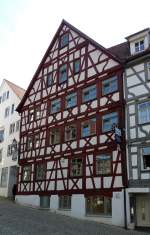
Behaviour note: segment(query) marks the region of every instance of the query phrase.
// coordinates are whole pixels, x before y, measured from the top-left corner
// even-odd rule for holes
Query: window
[[[33,141],[32,137],[28,137],[27,140],[27,150],[31,150],[32,149]]]
[[[59,209],[61,209],[70,210],[71,208],[71,196],[67,195],[63,195],[59,196]]]
[[[51,73],[50,72],[47,76],[47,87],[50,87],[53,83],[53,74]]]
[[[112,209],[111,198],[106,197],[102,196],[90,196],[86,198],[86,212],[87,214],[100,215],[100,214],[107,215],[111,216],[112,212]]]
[[[150,170],[150,147],[143,147],[142,150],[142,154],[143,160],[142,158],[143,162],[143,169],[146,170],[148,170],[146,169]]]
[[[37,106],[35,110],[35,120],[36,120],[40,119],[41,115],[41,110],[40,106]]]
[[[147,79],[150,80],[150,62],[148,62],[147,65],[148,74]]]
[[[94,99],[96,99],[96,85],[94,85],[89,87],[88,87],[84,89],[83,88],[82,97],[82,101],[85,102],[90,101]]]
[[[12,154],[12,145],[8,145],[7,152],[7,156],[11,156]]]
[[[14,104],[12,104],[11,110],[11,114],[15,113],[14,112]]]
[[[117,76],[114,76],[114,77],[107,79],[103,81],[102,82],[102,95],[106,95],[110,93],[114,92],[118,90],[118,80]]]
[[[29,123],[34,120],[34,109],[30,109],[29,112],[29,118],[28,119]]]
[[[65,129],[65,141],[68,141],[76,139],[77,135],[77,132],[76,125],[69,125],[71,126],[66,126]]]
[[[7,95],[6,96],[8,100],[9,97],[9,91],[7,91]]]
[[[3,149],[0,149],[0,162],[2,162],[2,155]]]
[[[8,167],[4,167],[6,168],[2,168],[1,177],[1,187],[7,187],[7,183],[8,173]]]
[[[142,124],[150,122],[150,101],[146,102],[145,102],[138,105],[138,112],[139,124]]]
[[[70,175],[74,177],[78,176],[82,176],[82,170],[83,172],[82,167],[83,167],[82,164],[82,159],[80,158],[74,158],[76,159],[72,159],[71,162],[71,173],[70,171],[71,174]]]
[[[0,143],[4,141],[4,130],[0,130]]]
[[[37,164],[36,167],[36,180],[44,180],[46,176],[46,166],[43,162],[42,164]]]
[[[142,40],[135,43],[135,51],[136,53],[144,50],[144,40]]]
[[[0,105],[2,102],[2,96],[0,96]]]
[[[53,129],[55,130],[50,130],[50,144],[52,145],[60,143],[60,129]]]
[[[81,136],[84,137],[90,136],[96,134],[96,118],[94,118],[83,122],[81,125]]]
[[[27,165],[29,166],[24,166],[22,170],[22,181],[30,181],[31,177],[31,166]]]
[[[67,33],[63,34],[60,38],[60,48],[62,48],[68,45],[69,41],[69,35],[70,34]]]
[[[16,123],[16,132],[19,131],[20,125],[20,121],[19,119]]]
[[[34,141],[34,148],[38,148],[40,144],[40,135],[38,133],[36,136],[35,134]]]
[[[112,126],[115,124],[118,124],[118,113],[116,112],[112,112],[114,113],[105,114],[107,115],[102,116],[102,131],[105,132],[110,131],[112,130]]]
[[[10,134],[14,133],[15,129],[15,123],[11,123],[13,124],[10,124],[9,133]]]
[[[67,65],[65,64],[63,65],[61,65],[59,69],[59,82],[60,84],[67,81]]]
[[[51,113],[55,113],[60,111],[61,107],[61,101],[62,100],[58,99],[51,102]]]
[[[100,174],[103,175],[107,174],[111,174],[112,170],[111,161],[111,157],[110,155],[102,154],[101,155],[97,155],[96,158],[96,174]]]
[[[9,116],[9,113],[10,107],[7,107],[5,110],[5,118]]]
[[[67,96],[66,97],[66,108],[70,108],[76,106],[77,104],[77,94],[75,93],[73,93]]]
[[[75,74],[79,73],[80,69],[80,59],[76,59],[74,62],[74,74]]]

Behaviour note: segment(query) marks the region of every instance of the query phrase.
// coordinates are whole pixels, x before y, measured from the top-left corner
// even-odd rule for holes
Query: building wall
[[[3,129],[4,127],[4,140],[1,144],[0,142],[0,149],[3,149],[2,157],[2,161],[0,163],[0,178],[1,180],[1,176],[2,168],[8,167],[8,181],[10,177],[10,167],[12,166],[16,166],[17,164],[17,160],[12,160],[12,156],[7,156],[7,153],[8,145],[12,144],[12,142],[14,138],[19,142],[19,131],[20,130],[16,131],[16,125],[15,126],[15,132],[11,134],[9,134],[9,132],[10,124],[14,122],[16,123],[20,118],[19,114],[15,111],[13,112],[15,113],[11,114],[11,108],[13,103],[14,105],[14,109],[16,109],[17,105],[19,104],[20,100],[14,93],[11,89],[6,82],[4,82],[1,87],[0,90],[0,96],[2,96],[4,92],[10,91],[9,92],[9,98],[0,104],[0,128]],[[13,181],[11,181],[7,183],[7,187],[1,187],[0,185],[0,195],[3,196],[10,196],[12,193],[10,187],[8,190],[8,186],[11,187],[13,186]],[[4,116],[5,114],[5,109],[8,107],[10,107],[9,116],[5,118]]]

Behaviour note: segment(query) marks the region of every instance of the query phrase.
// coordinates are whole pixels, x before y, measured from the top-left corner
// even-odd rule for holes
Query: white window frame
[[[140,53],[138,52],[144,51],[145,47],[144,42],[144,38],[143,38],[139,40],[134,43],[135,53]],[[137,43],[137,47],[136,45]],[[142,42],[143,42],[143,43],[142,44]]]

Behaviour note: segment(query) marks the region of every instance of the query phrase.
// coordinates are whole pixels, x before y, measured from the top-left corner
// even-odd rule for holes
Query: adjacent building
[[[123,66],[121,61],[109,51],[65,21],[63,21],[60,26],[41,62],[22,100],[17,109],[21,115],[19,168],[18,179],[18,191],[16,201],[30,205],[48,207],[52,210],[80,218],[88,218],[116,225],[124,226],[124,190],[127,185],[125,149],[124,126],[123,70]],[[119,137],[115,134],[116,130],[120,133]]]
[[[150,29],[148,28],[129,36],[126,38],[130,47],[130,55],[126,61],[124,79],[124,91],[126,102],[126,126],[127,148],[128,169],[129,189],[127,189],[127,204],[128,218],[128,223],[137,226],[150,226]]]
[[[18,152],[17,152],[19,140],[20,121],[20,117],[19,115],[15,110],[24,94],[25,90],[12,83],[5,79],[4,79],[0,87],[0,196],[9,197],[13,196],[12,195],[12,188],[15,183],[16,183],[18,156]]]

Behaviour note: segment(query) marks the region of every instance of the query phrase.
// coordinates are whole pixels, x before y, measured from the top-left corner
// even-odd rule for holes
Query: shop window
[[[102,95],[106,95],[110,93],[114,92],[118,90],[118,80],[117,76],[113,76],[115,77],[112,77],[103,81],[102,82]]]
[[[62,195],[60,196],[59,197],[59,209],[70,210],[71,208],[71,196],[66,195]]]
[[[118,113],[116,112],[112,112],[114,113],[105,114],[107,115],[102,116],[102,131],[104,132],[111,131],[113,126],[114,125],[118,124]]]
[[[60,142],[60,129],[52,129],[54,130],[50,130],[50,144],[52,145],[61,143]]]
[[[68,94],[70,95],[66,96],[66,108],[70,108],[76,106],[77,104],[77,94],[75,93],[71,93],[73,94]]]
[[[150,121],[150,101],[146,102],[138,104],[138,114],[139,124],[149,123]]]
[[[99,174],[102,175],[111,174],[112,170],[111,160],[111,156],[106,154],[99,154],[101,155],[97,155],[96,158],[96,174],[99,175]]]
[[[46,167],[45,163],[40,163],[42,164],[37,164],[36,167],[36,180],[44,180],[46,176]]]
[[[51,113],[55,113],[60,111],[61,107],[61,101],[62,100],[58,99],[51,102]]]
[[[23,166],[22,173],[22,181],[30,181],[31,179],[31,166],[27,165],[29,166]]]
[[[91,118],[93,119],[87,120],[81,123],[81,136],[84,137],[90,136],[96,134],[96,118]]]
[[[90,101],[94,99],[96,99],[96,85],[94,85],[89,87],[88,87],[84,89],[83,88],[82,97],[82,101],[85,102]]]
[[[77,135],[77,132],[76,125],[69,125],[71,126],[66,126],[65,129],[65,141],[68,141],[76,139]]]
[[[86,198],[86,213],[90,215],[104,215],[111,216],[112,212],[111,198],[102,196],[90,196]]]
[[[74,158],[76,159],[72,159],[71,162],[71,170],[70,168],[71,172],[70,173],[72,174],[69,174],[73,177],[79,176],[83,176],[82,175],[83,168],[82,170],[83,166],[82,159],[80,158]]]

